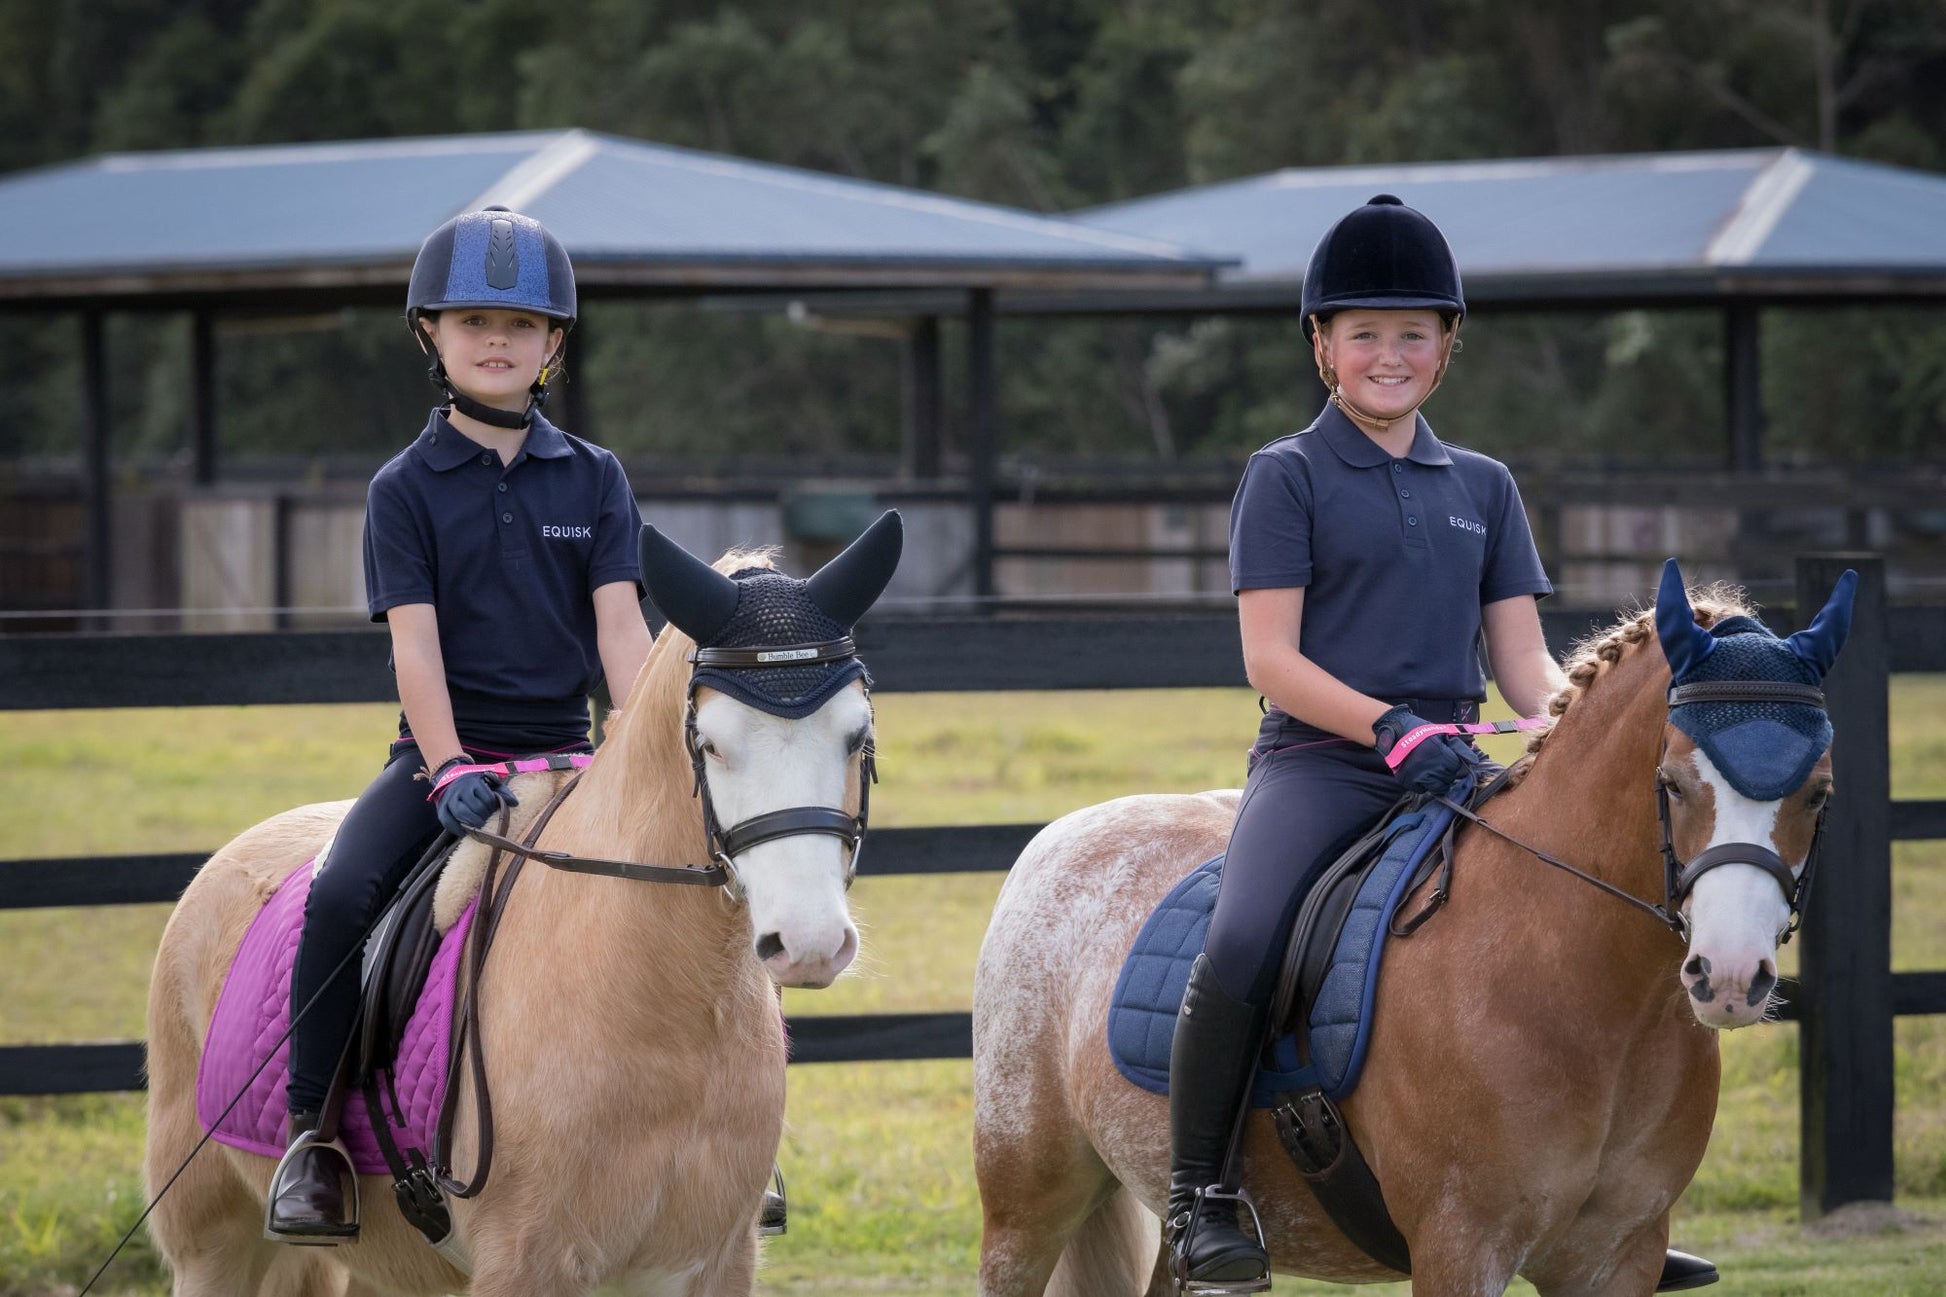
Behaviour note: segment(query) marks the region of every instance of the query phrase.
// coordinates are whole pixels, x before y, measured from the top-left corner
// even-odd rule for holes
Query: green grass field
[[[13,714],[0,727],[0,758],[10,805],[0,856],[28,857],[206,849],[291,804],[353,795],[376,769],[394,713],[384,706]],[[1905,1018],[1897,1025],[1897,1213],[1855,1212],[1807,1231],[1796,1224],[1798,1133],[1795,1029],[1783,1024],[1725,1037],[1725,1075],[1716,1138],[1679,1212],[1677,1239],[1725,1266],[1722,1294],[1932,1294],[1946,1291],[1946,1018]],[[964,1061],[794,1068],[783,1164],[793,1192],[792,1232],[767,1248],[764,1293],[972,1294],[979,1214],[970,1156],[971,1065]],[[1237,690],[1140,693],[880,696],[882,789],[873,806],[878,825],[1037,821],[1119,794],[1235,785],[1255,720],[1254,698]],[[0,1297],[73,1293],[140,1209],[140,1096],[86,1097],[0,1100]],[[167,908],[151,906],[0,913],[0,1044],[139,1037],[147,972]],[[968,1002],[973,964],[1000,875],[861,879],[852,897],[867,942],[858,972],[827,992],[789,993],[791,1014],[960,1009]],[[1946,843],[1902,844],[1895,857],[1894,967],[1946,970]],[[1894,682],[1894,796],[1946,797],[1946,676]],[[97,1291],[150,1294],[167,1291],[160,1265],[141,1234]],[[1278,1293],[1343,1291],[1327,1285],[1279,1281]],[[1836,862],[1820,886],[1843,885]]]

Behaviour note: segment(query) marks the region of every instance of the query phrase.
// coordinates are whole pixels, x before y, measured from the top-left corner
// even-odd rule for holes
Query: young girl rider
[[[562,244],[537,222],[499,207],[446,221],[425,240],[410,274],[406,320],[446,398],[411,445],[378,470],[369,489],[363,545],[370,617],[387,625],[402,708],[399,735],[381,772],[348,812],[310,890],[292,984],[293,1006],[310,1003],[291,1036],[289,1100],[292,1145],[272,1182],[268,1231],[294,1241],[331,1242],[357,1234],[347,1208],[347,1166],[332,1148],[310,1142],[355,1016],[358,960],[326,985],[406,872],[439,833],[481,826],[509,795],[485,772],[468,773],[428,800],[429,781],[451,765],[589,748],[589,694],[605,677],[618,702],[634,681],[650,648],[638,577],[639,510],[615,456],[556,428],[539,410],[577,312],[574,275]]]
[[[1427,216],[1382,194],[1335,223],[1314,250],[1301,292],[1304,328],[1331,399],[1310,428],[1270,443],[1251,457],[1233,502],[1230,558],[1248,680],[1267,699],[1203,952],[1194,964],[1173,1039],[1170,1082],[1172,1149],[1167,1228],[1177,1268],[1194,1291],[1249,1292],[1268,1290],[1268,1265],[1260,1242],[1240,1230],[1233,1201],[1201,1195],[1221,1181],[1237,1110],[1245,1100],[1289,927],[1311,879],[1406,792],[1443,792],[1483,755],[1464,737],[1441,735],[1417,745],[1393,773],[1383,758],[1400,737],[1424,723],[1474,722],[1485,691],[1476,647],[1482,636],[1499,690],[1520,715],[1537,715],[1566,681],[1543,640],[1536,599],[1551,592],[1514,483],[1503,464],[1437,439],[1419,411],[1445,374],[1465,309],[1457,267],[1444,238]],[[1662,1288],[1713,1282],[1709,1263],[1671,1252]]]

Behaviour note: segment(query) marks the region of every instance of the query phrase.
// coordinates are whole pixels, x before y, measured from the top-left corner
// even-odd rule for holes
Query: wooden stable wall
[[[1892,1190],[1892,1021],[1896,1014],[1946,1013],[1946,971],[1894,974],[1889,970],[1891,841],[1946,838],[1946,801],[1891,801],[1886,698],[1890,672],[1946,671],[1946,606],[1889,609],[1883,564],[1877,557],[1831,556],[1798,561],[1799,607],[1819,604],[1844,566],[1858,566],[1862,578],[1852,639],[1825,686],[1838,733],[1833,755],[1844,784],[1830,817],[1826,863],[1804,927],[1800,979],[1784,988],[1783,1017],[1801,1022],[1804,1208],[1809,1217],[1852,1201],[1890,1199]],[[394,698],[381,639],[372,631],[296,631],[210,635],[0,636],[0,711],[239,704],[373,702]],[[1152,614],[1049,618],[974,617],[868,621],[857,634],[882,691],[962,691],[1236,686],[1244,684],[1234,616]],[[189,853],[101,858],[0,860],[0,909],[172,902],[205,857]],[[805,1017],[791,1022],[794,1063],[969,1056],[969,1013]],[[1039,825],[873,829],[866,870],[879,874],[1006,870]],[[140,1042],[0,1046],[0,1094],[127,1090],[142,1086]],[[1550,612],[1543,620],[1556,649],[1610,618]]]

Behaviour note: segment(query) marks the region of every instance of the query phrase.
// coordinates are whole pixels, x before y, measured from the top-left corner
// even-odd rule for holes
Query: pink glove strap
[[[537,772],[546,770],[581,769],[591,764],[594,755],[586,753],[569,754],[526,758],[508,762],[479,764],[454,764],[447,767],[439,774],[428,796],[429,801],[437,797],[444,788],[465,775],[480,772],[510,777],[515,774]]]
[[[1542,729],[1551,724],[1549,719],[1536,717],[1509,721],[1461,724],[1453,723],[1429,723],[1414,728],[1401,737],[1384,757],[1388,769],[1396,771],[1415,747],[1435,735],[1449,734],[1456,735],[1464,734],[1475,735],[1509,733]]]

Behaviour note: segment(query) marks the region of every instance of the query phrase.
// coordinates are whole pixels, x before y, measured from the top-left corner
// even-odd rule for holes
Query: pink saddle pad
[[[309,860],[286,877],[253,922],[240,947],[218,1001],[199,1067],[196,1100],[198,1118],[216,1141],[269,1157],[282,1156],[289,1057],[288,1041],[278,1043],[289,1026],[291,978],[305,905],[314,875]],[[390,1093],[396,1093],[403,1122],[393,1122],[396,1143],[429,1151],[445,1089],[459,961],[477,904],[470,904],[440,945],[392,1068]],[[375,1139],[363,1095],[347,1096],[340,1133],[360,1174],[385,1174],[389,1171]],[[223,1115],[239,1092],[243,1097]]]

